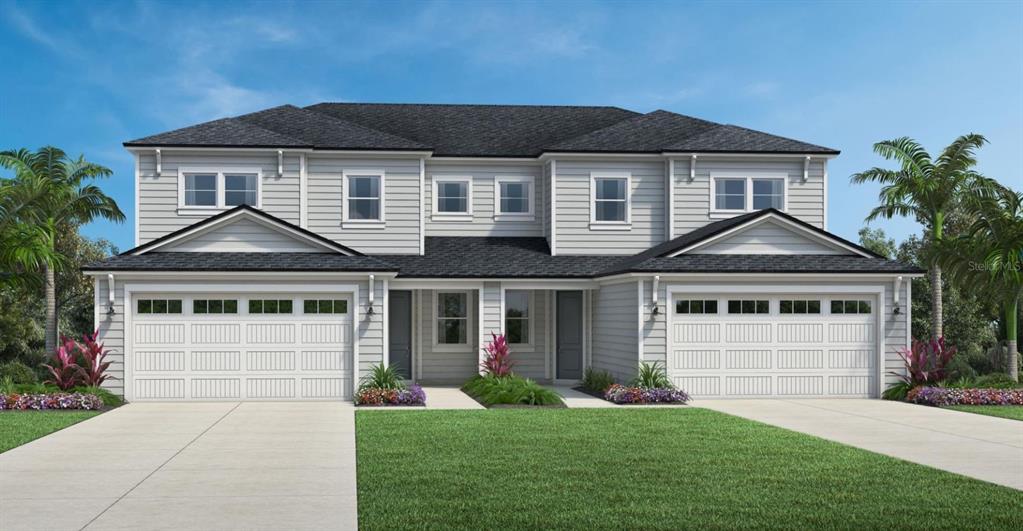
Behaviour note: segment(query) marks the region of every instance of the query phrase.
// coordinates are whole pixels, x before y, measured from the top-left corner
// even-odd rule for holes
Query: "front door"
[[[583,374],[583,303],[581,291],[558,291],[556,297],[557,324],[556,333],[557,368],[556,373],[556,378],[570,380],[581,379]]]
[[[412,302],[412,292],[408,290],[390,290],[389,295],[389,356],[388,361],[390,366],[395,368],[397,372],[407,379],[411,379]]]

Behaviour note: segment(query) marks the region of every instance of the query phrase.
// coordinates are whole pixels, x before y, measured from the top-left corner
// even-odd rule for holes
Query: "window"
[[[495,201],[496,209],[495,218],[505,217],[516,219],[533,216],[533,177],[497,177],[495,181]]]
[[[768,300],[728,300],[728,314],[767,314],[770,312]]]
[[[752,179],[753,198],[753,210],[759,210],[769,208],[774,208],[780,210],[784,209],[784,191],[785,181],[782,179],[757,179]]]
[[[519,290],[510,290],[505,292],[505,332],[507,340],[509,344],[526,344],[530,343],[530,337],[529,314],[531,298],[529,291]]]
[[[719,179],[715,181],[715,208],[719,210],[745,210],[746,206],[746,200],[745,191],[746,183],[745,179]]]
[[[469,314],[468,299],[468,294],[464,292],[437,292],[436,297],[436,314],[437,318],[436,343],[451,345],[468,345]]]
[[[206,206],[215,207],[217,203],[217,174],[185,174],[185,205],[190,206]]]
[[[139,299],[137,302],[137,314],[182,314],[182,301],[179,299]]]
[[[718,314],[718,300],[677,300],[675,306],[675,314]]]
[[[779,313],[784,314],[821,314],[821,304],[819,300],[781,300],[779,304]]]
[[[225,174],[224,178],[225,186],[225,206],[237,206],[243,204],[253,206],[257,206],[257,176],[250,174]]]
[[[617,224],[621,225],[630,223],[630,216],[629,199],[631,178],[630,174],[593,174],[591,183],[592,195],[591,223]]]
[[[322,299],[314,300],[306,299],[303,303],[303,312],[306,314],[348,314],[348,301],[343,299],[338,299],[334,300],[328,299]]]
[[[238,310],[237,300],[201,300],[197,299],[193,301],[193,314],[237,314]]]
[[[781,174],[772,174],[768,176],[748,176],[740,174],[726,173],[713,173],[711,176],[712,212],[745,212],[773,208],[784,211],[786,207],[787,185],[787,175]]]
[[[219,169],[193,168],[184,167],[179,169],[179,208],[190,209],[221,209],[243,205],[249,205],[257,208],[261,208],[261,170],[257,168],[226,171]]]
[[[831,300],[831,314],[870,314],[872,310],[870,300]]]
[[[276,299],[264,300],[258,299],[248,300],[249,314],[291,314],[293,309],[293,301],[288,299],[282,300]]]
[[[462,220],[472,214],[472,178],[467,176],[435,176],[433,183],[433,209],[434,219],[442,220],[446,217]]]
[[[380,222],[384,221],[383,196],[383,172],[370,172],[353,172],[344,174],[344,192],[347,196],[343,218],[344,222]]]

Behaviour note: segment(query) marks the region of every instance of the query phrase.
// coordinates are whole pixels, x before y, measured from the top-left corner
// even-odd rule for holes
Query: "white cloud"
[[[4,10],[6,17],[22,35],[41,45],[46,47],[57,53],[63,53],[72,51],[70,45],[60,42],[38,26],[30,16],[18,8],[14,3],[9,3]]]

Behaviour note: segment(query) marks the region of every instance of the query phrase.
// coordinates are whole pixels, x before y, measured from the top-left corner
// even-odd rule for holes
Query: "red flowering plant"
[[[42,364],[50,372],[51,376],[45,383],[53,384],[63,391],[67,391],[78,385],[82,379],[84,371],[76,362],[76,354],[79,350],[77,342],[66,337],[62,337],[63,344],[58,347],[53,359],[52,364]]]
[[[106,379],[111,378],[105,372],[111,363],[103,361],[109,352],[102,343],[98,341],[98,329],[91,334],[86,333],[83,336],[82,342],[78,344],[78,350],[83,362],[81,365],[82,369],[82,384],[89,387],[99,387]]]
[[[911,387],[916,387],[922,385],[932,385],[945,380],[947,376],[947,367],[956,353],[956,347],[946,345],[945,339],[941,337],[927,341],[913,340],[911,348],[901,348],[898,353],[905,363],[905,374],[895,373],[903,382]]]
[[[513,363],[510,357],[510,351],[505,334],[498,335],[492,332],[492,341],[487,344],[484,348],[485,355],[483,360],[480,365],[484,376],[499,377],[511,376]]]

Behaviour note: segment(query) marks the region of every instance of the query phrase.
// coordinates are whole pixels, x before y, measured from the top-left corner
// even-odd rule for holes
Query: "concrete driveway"
[[[975,414],[889,401],[859,399],[801,400],[695,400],[693,405],[742,417],[986,481],[1023,490],[1023,422]]]
[[[318,402],[296,403],[210,403],[130,404],[0,455],[0,528],[13,530],[188,529],[202,530],[265,529],[357,529],[354,408],[351,404]]]

